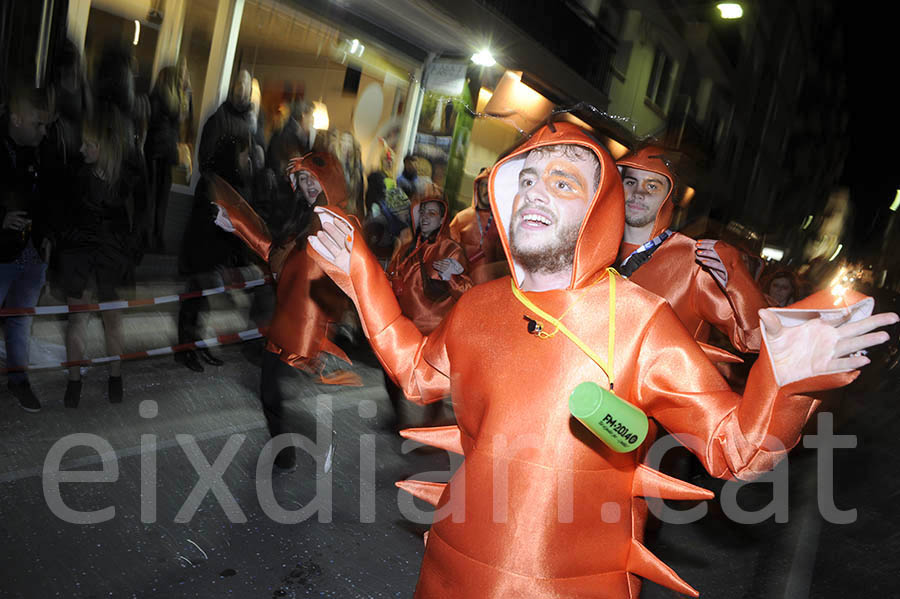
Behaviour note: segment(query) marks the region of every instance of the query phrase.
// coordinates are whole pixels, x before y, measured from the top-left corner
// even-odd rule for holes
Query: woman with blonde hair
[[[66,225],[60,234],[59,259],[61,282],[69,305],[118,300],[123,287],[133,283],[135,247],[135,212],[133,195],[122,193],[123,164],[132,141],[121,132],[129,130],[122,122],[124,116],[116,110],[89,120],[84,124],[81,151],[84,160],[74,195],[65,208]],[[76,408],[79,404],[82,386],[79,362],[85,358],[85,340],[90,313],[71,313],[69,317],[66,335],[67,361],[71,363],[64,401],[66,407]],[[121,311],[109,310],[101,312],[107,356],[125,353]],[[109,362],[108,398],[111,403],[120,403],[124,397],[120,360]]]

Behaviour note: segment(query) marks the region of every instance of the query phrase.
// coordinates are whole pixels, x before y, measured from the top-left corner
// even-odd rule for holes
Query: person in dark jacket
[[[0,217],[0,300],[3,308],[30,308],[36,306],[45,278],[49,242],[45,237],[47,230],[48,212],[39,191],[39,162],[38,146],[45,135],[50,116],[47,94],[24,85],[13,85],[8,112],[0,118]],[[31,388],[26,371],[32,318],[28,316],[2,318],[5,327],[6,365],[11,370],[8,375],[8,387],[23,409],[29,412],[40,411],[40,403]]]
[[[172,168],[179,163],[178,145],[180,128],[183,121],[190,118],[190,95],[186,92],[185,70],[175,66],[169,66],[162,69],[158,75],[155,85],[150,95],[150,121],[144,150],[147,166],[149,186],[148,193],[148,232],[151,245],[158,249],[164,248],[163,235],[166,218],[168,200],[172,182]]]
[[[220,137],[195,192],[193,207],[179,256],[179,271],[188,277],[188,292],[225,285],[231,269],[246,266],[248,262],[247,250],[241,240],[220,229],[213,223],[216,211],[211,203],[210,186],[212,177],[217,174],[242,194],[247,194],[251,182],[250,135],[245,136],[229,135]],[[203,296],[183,301],[178,320],[178,344],[189,343],[203,338],[200,317],[209,307],[208,298]],[[202,372],[204,368],[197,356],[209,365],[218,366],[223,364],[222,360],[210,353],[206,347],[195,351],[191,350],[175,353],[175,360],[193,371]]]
[[[137,237],[134,233],[137,227],[133,196],[122,192],[124,158],[132,148],[132,141],[123,135],[127,128],[121,121],[124,117],[119,111],[98,115],[84,125],[81,152],[85,160],[78,174],[78,184],[73,199],[66,206],[66,225],[59,235],[58,251],[62,285],[69,305],[120,300],[123,289],[133,285]],[[67,362],[77,362],[84,359],[86,330],[90,312],[69,314],[66,335]],[[124,335],[121,310],[101,311],[107,355],[121,355],[124,351]],[[69,366],[69,376],[63,404],[69,408],[78,408],[82,387],[80,365]],[[120,360],[109,364],[108,396],[110,403],[121,403],[124,394]]]

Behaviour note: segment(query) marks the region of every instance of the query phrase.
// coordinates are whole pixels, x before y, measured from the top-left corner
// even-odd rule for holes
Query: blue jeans
[[[0,268],[0,301],[4,308],[29,308],[36,306],[45,278],[47,265],[43,263],[1,263]],[[29,347],[32,319],[31,315],[1,318],[5,328],[6,360],[8,368],[27,367],[29,359]],[[27,372],[9,372],[8,377],[9,383],[19,383],[28,381]]]

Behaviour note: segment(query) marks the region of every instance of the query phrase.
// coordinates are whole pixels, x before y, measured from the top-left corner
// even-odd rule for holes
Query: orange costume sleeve
[[[733,346],[741,352],[759,352],[761,339],[758,311],[769,306],[757,284],[745,266],[738,250],[727,244],[718,241],[715,246],[715,250],[728,272],[727,284],[723,289],[713,276],[706,272],[698,273],[694,280],[693,293],[693,303],[701,318],[729,337]]]
[[[271,235],[267,226],[263,220],[243,198],[238,194],[219,176],[212,176],[213,196],[217,204],[226,210],[229,218],[235,229],[234,233],[244,241],[250,249],[268,263],[272,243]],[[278,270],[273,267],[273,271]]]

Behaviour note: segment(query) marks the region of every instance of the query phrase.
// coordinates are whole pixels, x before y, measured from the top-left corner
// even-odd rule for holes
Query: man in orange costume
[[[488,189],[489,170],[484,168],[474,180],[474,196],[472,205],[458,213],[450,223],[450,236],[462,246],[469,264],[470,274],[473,284],[480,284],[509,274],[506,260],[491,210]]]
[[[361,386],[361,379],[351,372],[334,371],[325,376],[320,354],[329,353],[348,363],[350,358],[328,338],[328,325],[340,320],[339,310],[346,298],[315,263],[305,250],[311,222],[317,219],[310,213],[303,215],[302,210],[311,211],[312,204],[345,205],[345,184],[341,167],[336,158],[328,153],[313,153],[292,160],[287,173],[293,188],[301,190],[299,202],[306,201],[310,207],[298,206],[300,218],[296,218],[296,229],[283,244],[274,243],[272,235],[264,222],[238,193],[220,178],[215,177],[213,196],[220,209],[215,224],[236,234],[256,253],[267,262],[277,278],[276,305],[268,332],[262,367],[260,397],[269,430],[273,438],[288,431],[284,422],[283,403],[289,399],[285,386],[299,371],[323,383]],[[293,468],[295,463],[295,447],[287,447],[275,457],[275,465],[283,469]],[[319,444],[330,447],[325,462],[334,448],[318,439]]]
[[[644,497],[709,499],[711,493],[658,473],[642,464],[649,442],[630,453],[615,453],[570,416],[565,401],[575,386],[587,380],[613,388],[616,394],[686,441],[714,476],[750,478],[771,468],[784,451],[797,443],[803,424],[814,411],[817,402],[799,393],[848,384],[868,358],[847,355],[887,339],[887,333],[864,333],[898,320],[895,313],[869,317],[874,301],[854,294],[847,308],[815,312],[816,303],[830,309],[834,298],[809,298],[808,310],[764,310],[764,341],[743,397],[733,393],[664,300],[606,270],[616,259],[624,225],[623,187],[613,160],[597,141],[572,124],[545,125],[494,167],[490,179],[491,204],[513,275],[472,288],[430,335],[425,336],[403,315],[376,260],[339,213],[322,210],[323,231],[310,241],[308,250],[357,305],[365,331],[382,362],[412,401],[426,403],[452,392],[458,425],[409,435],[465,454],[465,462],[445,487],[425,482],[405,486],[451,513],[431,526],[416,594],[420,598],[592,597],[618,599],[638,597],[641,576],[691,596],[699,595],[641,544],[647,508]],[[530,333],[523,316],[543,322],[543,336]],[[554,334],[555,322],[567,327],[568,334]],[[574,333],[595,357],[570,340]],[[766,440],[767,435],[782,442],[783,448]]]
[[[403,244],[395,251],[387,269],[390,280],[403,314],[412,321],[423,334],[430,334],[465,291],[472,287],[472,281],[466,273],[466,261],[462,247],[450,237],[447,230],[448,212],[447,205],[438,188],[431,184],[421,196],[417,197],[411,207],[413,238]]]
[[[674,209],[675,180],[661,147],[647,146],[617,161],[625,188],[625,229],[617,261],[619,272],[635,283],[667,300],[680,320],[698,342],[707,342],[711,324],[728,337],[735,348],[741,352],[759,352],[761,339],[758,311],[769,306],[740,257],[739,251],[725,243],[708,240],[697,241],[669,229]]]

